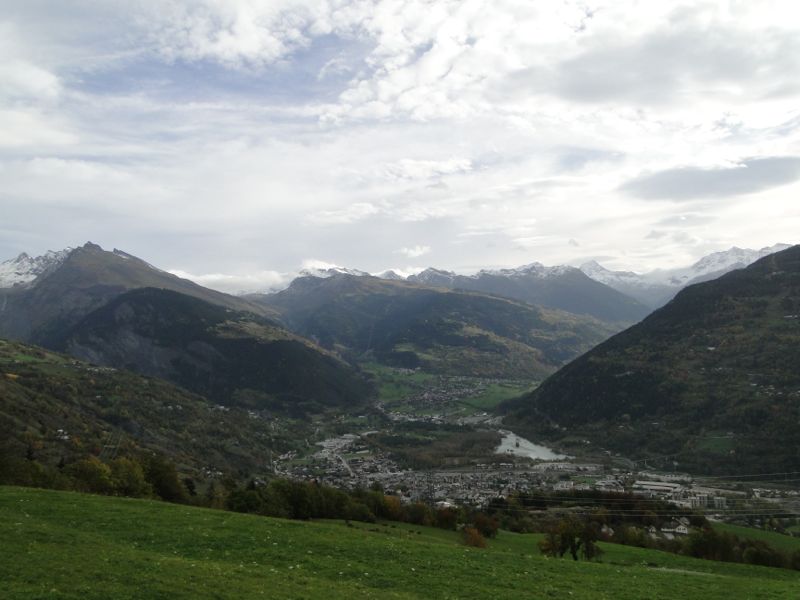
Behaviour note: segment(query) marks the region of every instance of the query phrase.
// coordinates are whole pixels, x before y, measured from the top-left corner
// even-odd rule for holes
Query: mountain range
[[[3,264],[0,294],[0,337],[35,343],[102,366],[125,369],[171,382],[220,404],[274,410],[297,416],[333,408],[346,410],[361,407],[372,391],[356,363],[366,360],[448,374],[467,373],[487,377],[542,378],[621,328],[585,315],[578,315],[477,292],[444,289],[400,280],[382,280],[357,271],[316,270],[296,279],[288,289],[272,295],[234,296],[211,290],[171,274],[121,250],[106,251],[91,242],[79,247],[32,258],[24,254]],[[581,279],[601,288],[577,271]],[[606,287],[610,295],[622,296]]]
[[[416,283],[340,273],[326,277],[307,276],[298,278],[285,290],[276,294],[248,296],[249,300],[261,304],[278,314],[280,321],[297,334],[310,338],[324,347],[353,361],[370,360],[393,366],[421,369],[432,372],[497,377],[541,377],[604,339],[614,331],[612,327],[594,318],[534,306],[521,302],[480,293],[426,286]]]
[[[513,269],[483,270],[473,275],[459,275],[455,273],[429,268],[416,275],[408,276],[408,281],[430,286],[479,292],[506,297],[536,305],[594,317],[607,322],[628,324],[638,321],[648,313],[649,309],[638,301],[602,283],[595,281],[576,268],[567,266],[546,267],[538,262]]]
[[[109,367],[129,369],[144,375],[163,378],[218,403],[262,409],[280,410],[296,416],[334,406],[344,410],[360,408],[370,393],[370,387],[358,371],[311,342],[292,334],[268,316],[273,312],[263,305],[202,287],[190,281],[176,277],[120,250],[106,251],[91,242],[78,248],[50,254],[41,259],[16,258],[12,286],[0,289],[0,337],[37,344]]]
[[[579,268],[566,265],[546,266],[536,262],[515,268],[501,269],[485,269],[473,274],[461,274],[432,267],[406,277],[390,270],[373,275],[382,279],[397,281],[407,281],[433,287],[474,291],[510,298],[533,304],[580,314],[587,314],[609,323],[632,324],[668,301],[682,288],[692,284],[716,278],[729,271],[742,268],[767,255],[788,248],[788,244],[776,244],[757,250],[733,247],[726,251],[716,252],[703,257],[688,267],[655,270],[641,274],[629,271],[611,271],[595,261],[584,262]],[[329,266],[302,270],[297,277],[310,276],[324,278],[342,274],[357,276],[371,276],[367,272],[356,269]]]
[[[690,285],[640,323],[602,343],[555,373],[531,394],[508,405],[508,423],[551,439],[586,440],[613,452],[659,461],[666,467],[678,463],[694,471],[739,472],[791,471],[800,463],[800,274],[800,245],[768,255],[743,269],[733,271],[711,281]]]
[[[651,308],[658,308],[667,302],[681,289],[692,284],[711,280],[733,270],[743,268],[768,255],[789,248],[788,244],[777,244],[757,250],[734,247],[726,251],[717,252],[707,255],[688,267],[672,269],[660,269],[641,274],[628,271],[612,271],[605,268],[595,261],[586,262],[579,267],[587,276],[636,299]]]
[[[208,289],[159,269],[138,258],[119,250],[107,251],[90,242],[80,247],[51,253],[33,259],[24,254],[2,264],[0,271],[4,275],[0,282],[0,336],[47,345],[52,344],[66,330],[88,314],[126,291],[147,287],[171,290],[231,309],[265,315],[265,309],[244,299]]]
[[[91,244],[34,258],[24,254],[0,266],[0,336],[17,342],[0,342],[4,353],[0,426],[35,437],[35,431],[58,429],[59,411],[69,415],[69,428],[79,432],[82,419],[97,431],[81,430],[95,442],[123,428],[130,434],[157,427],[161,445],[173,425],[136,419],[135,395],[145,398],[178,398],[181,406],[215,406],[305,420],[314,413],[361,411],[374,396],[373,384],[359,367],[364,361],[449,375],[528,379],[549,376],[532,394],[505,405],[507,426],[567,445],[572,443],[695,470],[737,472],[788,469],[799,463],[800,333],[800,246],[762,249],[756,262],[709,281],[696,282],[751,260],[754,251],[733,250],[707,257],[686,270],[648,279],[681,291],[666,305],[610,339],[644,305],[571,267],[545,267],[539,264],[466,276],[429,269],[410,279],[334,269],[306,272],[282,292],[235,297],[208,289],[165,272],[129,254]],[[19,342],[34,342],[95,364],[80,363]],[[99,377],[105,373],[120,373],[90,399]],[[547,306],[568,304],[572,311]],[[79,417],[68,406],[81,406]],[[141,379],[126,370],[155,379]]]

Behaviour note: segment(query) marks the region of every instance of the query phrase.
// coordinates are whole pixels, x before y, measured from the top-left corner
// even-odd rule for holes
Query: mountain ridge
[[[563,266],[547,267],[539,263],[532,263],[515,269],[483,270],[473,275],[461,275],[451,272],[430,268],[417,275],[408,276],[407,281],[439,287],[480,292],[495,295],[576,314],[584,314],[607,322],[628,324],[638,321],[648,313],[649,309],[638,301],[600,282],[595,281],[575,267]]]
[[[363,360],[366,355],[391,366],[420,368],[457,375],[459,369],[483,376],[539,377],[608,336],[614,329],[598,320],[476,292],[431,287],[411,282],[341,274],[324,279],[313,277],[298,278],[285,290],[275,294],[249,297],[255,301],[262,302],[280,315],[280,319],[289,329],[353,360]]]
[[[778,242],[772,246],[756,250],[733,247],[728,250],[712,253],[701,258],[690,266],[671,269],[658,269],[641,274],[631,271],[614,271],[607,269],[596,261],[589,261],[582,264],[579,268],[590,277],[639,300],[653,308],[661,307],[682,288],[692,284],[714,279],[732,270],[743,268],[759,259],[792,246]]]
[[[29,272],[28,280],[21,285],[0,288],[0,336],[47,345],[69,327],[76,323],[87,314],[119,295],[132,289],[147,287],[169,289],[236,310],[250,312],[266,316],[265,308],[240,298],[209,289],[161,270],[138,258],[120,250],[107,251],[89,241],[82,246],[70,250],[31,279]]]
[[[687,286],[671,301],[638,324],[610,338],[562,368],[528,396],[507,405],[509,422],[552,438],[583,437],[616,452],[639,457],[671,455],[682,464],[701,470],[751,472],[794,468],[800,460],[800,373],[796,368],[800,361],[800,245],[764,257],[744,269],[732,271],[717,279]]]
[[[175,291],[152,288],[142,288],[124,293],[89,314],[65,333],[57,347],[73,356],[100,365],[126,369],[145,375],[164,379],[220,404],[245,406],[261,409],[278,409],[292,413],[315,412],[329,406],[358,406],[369,396],[369,386],[355,370],[335,356],[264,318],[248,313],[237,312]]]

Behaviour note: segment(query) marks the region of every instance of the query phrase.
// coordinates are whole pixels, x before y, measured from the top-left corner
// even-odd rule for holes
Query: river
[[[547,447],[533,443],[507,430],[499,430],[499,433],[503,436],[500,445],[496,448],[495,452],[499,454],[508,454],[542,460],[562,460],[571,457],[557,453]]]

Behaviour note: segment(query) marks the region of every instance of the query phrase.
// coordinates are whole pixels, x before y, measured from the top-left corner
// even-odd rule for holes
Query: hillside
[[[800,316],[800,245],[759,260],[745,269],[731,272],[716,280],[691,286],[680,292],[675,299],[637,325],[617,335],[558,371],[527,397],[507,405],[509,423],[552,439],[585,437],[600,446],[633,457],[663,457],[662,465],[722,473],[792,471],[800,464]]]
[[[387,365],[412,368],[419,367],[432,372],[491,377],[541,377],[610,335],[609,327],[592,318],[531,306],[524,303],[480,294],[437,289],[404,282],[341,274],[326,278],[306,277],[296,279],[288,289],[275,294],[251,297],[279,313],[281,321],[294,332],[314,340],[324,347],[354,359],[372,359]]]
[[[143,451],[155,451],[168,456],[185,473],[198,473],[204,469],[228,471],[260,472],[266,469],[271,449],[282,451],[293,446],[292,433],[286,428],[263,435],[269,424],[264,418],[254,418],[244,408],[221,409],[201,397],[162,381],[143,377],[125,371],[98,367],[39,348],[15,342],[0,340],[0,447],[14,456],[23,457],[28,453],[44,464],[55,465],[61,458],[67,461],[93,454],[126,456]]]
[[[18,278],[21,283],[8,287],[0,287],[0,337],[29,341],[48,346],[67,329],[86,315],[124,292],[137,288],[151,287],[176,291],[217,305],[236,310],[265,314],[264,308],[242,299],[205,288],[156,268],[142,260],[119,250],[106,251],[91,242],[68,252],[52,253],[47,268],[37,268],[36,259],[23,260],[33,278],[23,276]]]
[[[537,262],[520,268],[491,271],[483,270],[474,275],[462,275],[430,268],[407,279],[411,282],[450,289],[474,291],[513,299],[540,306],[582,315],[588,315],[605,322],[630,324],[638,321],[649,313],[650,309],[639,301],[589,277],[577,268],[563,266],[557,267],[545,267]]]
[[[162,378],[202,395],[217,403],[257,409],[283,410],[297,416],[329,407],[354,408],[362,405],[370,391],[368,384],[353,368],[335,357],[268,320],[249,313],[236,312],[189,296],[166,290],[145,288],[124,293],[86,316],[64,335],[59,344],[60,348],[81,359],[101,365],[127,369],[149,376]]]
[[[52,598],[248,598],[263,595],[270,598],[543,598],[613,598],[618,599],[731,598],[782,599],[793,597],[800,580],[796,571],[699,560],[636,548],[606,545],[602,562],[594,563],[542,558],[536,546],[539,536],[501,532],[486,550],[460,546],[456,533],[416,526],[356,524],[350,528],[339,522],[298,522],[146,501],[0,486],[0,538],[0,579],[6,599],[46,596]]]

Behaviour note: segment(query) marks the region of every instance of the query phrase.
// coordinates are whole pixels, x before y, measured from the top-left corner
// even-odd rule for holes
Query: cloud
[[[352,72],[352,68],[343,57],[334,57],[325,63],[319,71],[316,78],[321,81],[329,77],[346,74]]]
[[[248,0],[201,0],[186,2],[160,0],[143,4],[141,18],[150,20],[153,26],[149,28],[150,43],[167,59],[192,61],[211,60],[230,67],[261,67],[273,63],[310,44],[313,35],[325,32],[328,28],[323,19],[330,14],[329,2],[305,2],[281,0],[266,2],[255,2]]]
[[[372,203],[366,202],[356,202],[341,209],[329,210],[323,210],[311,215],[310,219],[314,222],[322,224],[347,224],[356,222],[377,214],[380,212],[380,208]]]
[[[304,270],[321,270],[323,271],[331,269],[340,269],[345,268],[340,265],[325,261],[317,259],[304,259],[301,264],[301,268]]]
[[[384,166],[381,170],[384,176],[390,180],[414,180],[435,179],[443,176],[468,172],[472,170],[472,161],[466,158],[451,158],[442,160],[424,160],[404,159]]]
[[[701,24],[704,11],[699,8],[696,14],[690,13],[668,19],[664,25],[642,35],[620,37],[613,40],[600,38],[594,43],[589,43],[583,52],[562,62],[556,67],[555,92],[571,100],[582,102],[629,101],[648,104],[661,104],[679,101],[698,87],[707,94],[727,96],[733,99],[742,93],[740,85],[756,86],[773,85],[775,78],[790,80],[800,67],[797,56],[800,49],[796,36],[776,30],[767,47],[761,43],[760,33],[722,23],[712,18]]]
[[[193,281],[205,287],[232,294],[263,292],[275,291],[286,287],[291,280],[291,275],[274,271],[260,271],[244,274],[224,274],[220,273],[194,274],[179,270],[169,270],[173,275]]]
[[[699,258],[693,253],[738,245],[764,247],[800,231],[794,158],[800,155],[800,57],[796,5],[789,1],[643,3],[634,1],[564,0],[554,4],[512,0],[140,0],[133,2],[44,3],[7,0],[0,9],[0,201],[2,208],[1,251],[15,253],[95,240],[198,275],[291,272],[307,256],[378,272],[408,251],[435,241],[436,267],[567,263],[579,255],[618,256],[618,267],[634,268]],[[700,202],[676,216],[676,203],[648,201],[655,197],[680,201],[728,196],[746,201],[714,203],[713,220],[702,220]],[[672,239],[672,231],[690,227],[702,244]],[[759,157],[730,165],[730,157]],[[652,229],[664,236],[645,238]]]
[[[681,201],[703,198],[720,198],[755,193],[800,180],[800,158],[796,157],[748,158],[731,167],[715,168],[682,167],[640,176],[624,184],[620,189],[636,197],[644,199],[665,199]]]
[[[430,246],[417,245],[412,247],[404,247],[398,250],[398,253],[402,254],[410,258],[417,258],[427,254],[432,250]]]
[[[697,214],[693,214],[683,214],[675,215],[660,219],[655,225],[663,227],[695,227],[709,224],[715,220],[715,217],[707,215]]]
[[[59,78],[52,73],[38,66],[25,61],[17,60],[11,60],[0,64],[0,100],[54,100],[60,95],[62,88]]]
[[[21,149],[42,147],[47,148],[74,145],[79,138],[69,125],[57,117],[53,117],[45,112],[35,108],[5,108],[0,107],[0,147],[17,148]]]

